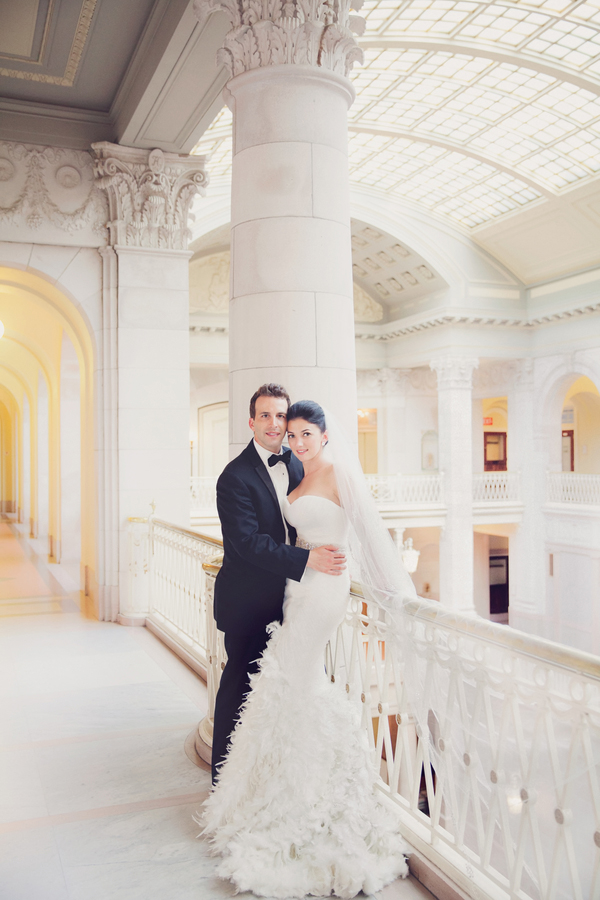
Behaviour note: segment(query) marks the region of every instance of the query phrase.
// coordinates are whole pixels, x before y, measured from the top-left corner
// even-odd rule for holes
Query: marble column
[[[473,560],[474,547],[473,542],[472,482],[473,472],[472,429],[472,372],[478,365],[478,359],[442,358],[430,362],[431,368],[437,373],[438,393],[439,468],[444,474],[444,496],[447,509],[446,520],[440,539],[440,602],[458,612],[474,613]]]
[[[207,183],[203,158],[122,147],[104,142],[92,145],[96,154],[95,171],[98,186],[108,193],[110,247],[103,251],[106,314],[104,358],[110,360],[103,426],[107,453],[115,455],[110,484],[104,485],[100,501],[104,508],[103,545],[105,576],[109,585],[118,570],[118,608],[110,595],[102,616],[127,624],[144,623],[145,615],[136,602],[136,616],[131,617],[132,599],[128,597],[128,517],[149,517],[153,500],[156,504],[156,515],[180,525],[189,526],[189,263],[187,219],[192,198]]]
[[[227,3],[222,0],[197,0],[196,9],[201,20],[214,10],[224,10],[232,25],[219,56],[232,75],[224,94],[233,114],[230,340],[230,451],[235,454],[248,442],[248,400],[258,385],[269,380],[284,383],[293,399],[314,398],[334,411],[351,437],[356,435],[356,392],[347,146],[347,112],[355,94],[347,76],[353,63],[362,58],[351,31],[362,31],[364,20],[349,14],[349,3],[334,4],[318,0],[307,10],[295,0],[283,4]]]

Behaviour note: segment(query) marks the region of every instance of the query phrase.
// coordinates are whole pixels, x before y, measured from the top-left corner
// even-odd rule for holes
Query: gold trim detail
[[[89,33],[93,17],[98,0],[83,0],[82,6],[73,41],[63,76],[57,76],[0,67],[0,76],[43,83],[53,84],[61,86],[72,87],[78,70]]]

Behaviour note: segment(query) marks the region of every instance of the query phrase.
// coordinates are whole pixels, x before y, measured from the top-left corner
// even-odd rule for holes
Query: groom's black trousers
[[[214,784],[218,775],[218,767],[226,756],[231,734],[239,716],[239,711],[245,697],[249,690],[249,676],[258,670],[258,662],[264,651],[269,637],[265,627],[251,634],[231,632],[225,632],[225,648],[229,658],[223,671],[216,699],[214,718],[212,758],[212,780]]]

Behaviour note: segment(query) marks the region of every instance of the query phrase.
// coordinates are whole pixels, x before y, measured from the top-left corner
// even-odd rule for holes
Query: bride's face
[[[306,462],[316,458],[322,452],[323,446],[327,440],[327,433],[321,431],[318,426],[303,419],[295,419],[288,422],[288,441],[290,448],[296,457],[302,462]]]

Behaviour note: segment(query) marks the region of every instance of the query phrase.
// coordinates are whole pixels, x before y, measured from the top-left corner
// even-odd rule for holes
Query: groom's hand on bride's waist
[[[326,545],[310,551],[307,564],[307,567],[322,573],[330,575],[341,575],[346,568],[346,557],[343,551],[332,545]]]

